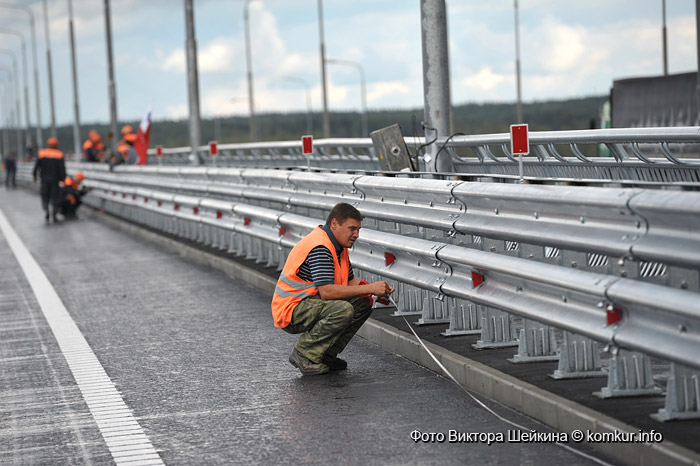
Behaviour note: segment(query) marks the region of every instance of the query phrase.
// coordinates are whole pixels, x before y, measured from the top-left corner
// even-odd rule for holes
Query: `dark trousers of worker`
[[[6,177],[5,184],[8,189],[12,184],[12,187],[16,187],[16,168],[12,167],[6,167]]]
[[[77,217],[77,210],[81,203],[78,199],[74,205],[67,199],[60,199],[58,206],[58,210],[64,217],[69,218],[73,218]]]
[[[284,330],[289,333],[294,334],[302,333],[295,346],[298,351],[310,360],[316,363],[322,362],[324,355],[335,357],[343,350],[355,334],[369,317],[372,311],[368,297],[357,297],[346,300],[330,300],[326,301],[316,298],[308,298],[301,301],[293,311],[291,323]]]
[[[57,181],[45,182],[47,181],[41,181],[41,188],[40,192],[43,210],[48,213],[48,206],[50,201],[53,208],[54,214],[58,212],[59,194],[59,187]]]

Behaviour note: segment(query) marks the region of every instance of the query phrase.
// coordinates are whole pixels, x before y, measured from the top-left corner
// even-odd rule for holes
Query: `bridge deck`
[[[347,352],[350,370],[323,377],[303,377],[285,360],[295,338],[272,327],[268,297],[246,284],[235,283],[221,273],[191,263],[90,219],[45,226],[36,197],[24,191],[3,192],[2,210],[45,273],[101,363],[166,464],[299,463],[326,464],[330,457],[345,463],[460,463],[468,457],[480,463],[543,460],[554,463],[581,461],[576,456],[554,445],[507,445],[498,449],[484,445],[415,444],[410,437],[411,431],[439,432],[454,429],[464,432],[502,432],[508,427],[479,408],[448,380],[361,339],[354,339]],[[4,464],[104,463],[110,455],[20,266],[3,236],[0,240],[0,279],[2,283],[0,377],[1,416],[6,421],[0,431],[0,461]]]
[[[67,310],[148,439],[166,464],[327,464],[329,460],[355,464],[444,464],[483,463],[528,464],[595,464],[554,444],[413,443],[410,432],[507,432],[511,427],[483,410],[451,381],[362,339],[355,337],[344,354],[350,365],[349,370],[320,377],[303,377],[286,360],[295,338],[273,327],[269,307],[270,297],[247,284],[235,282],[221,272],[186,261],[179,256],[92,219],[45,225],[37,194],[22,190],[1,191],[0,204],[2,212],[50,281]],[[4,236],[0,235],[0,419],[0,464],[101,464],[111,462],[105,430],[101,431],[52,332],[37,297]],[[489,401],[501,415],[538,432],[552,432],[548,427]],[[685,423],[682,428],[697,432],[697,423]]]

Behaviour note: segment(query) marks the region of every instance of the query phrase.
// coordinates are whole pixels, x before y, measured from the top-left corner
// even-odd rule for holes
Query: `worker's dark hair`
[[[330,226],[333,219],[335,219],[341,224],[345,222],[349,218],[356,219],[354,220],[362,221],[364,217],[362,215],[359,210],[350,204],[341,202],[335,205],[331,210],[328,216],[326,221],[326,225]]]

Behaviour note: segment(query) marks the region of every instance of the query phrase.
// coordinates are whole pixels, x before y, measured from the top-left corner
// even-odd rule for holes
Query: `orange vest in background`
[[[327,233],[319,226],[300,241],[290,252],[276,286],[271,306],[275,327],[284,328],[290,324],[294,308],[305,298],[318,295],[318,291],[312,282],[301,280],[297,275],[299,269],[313,248],[321,245],[326,247],[332,254],[334,265],[334,284],[348,285],[349,263],[349,254],[346,247],[341,253],[341,261],[339,265],[335,248]]]

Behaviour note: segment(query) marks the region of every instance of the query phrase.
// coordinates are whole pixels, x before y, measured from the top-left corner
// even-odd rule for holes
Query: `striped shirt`
[[[301,280],[313,282],[315,287],[331,284],[334,284],[334,268],[333,259],[329,250],[324,246],[320,245],[312,249],[303,263],[300,267],[297,275]],[[331,240],[335,247],[337,256],[339,263],[343,248],[338,245],[334,238],[325,225],[322,228],[328,233]],[[348,282],[354,278],[354,274],[351,263],[349,267]]]

